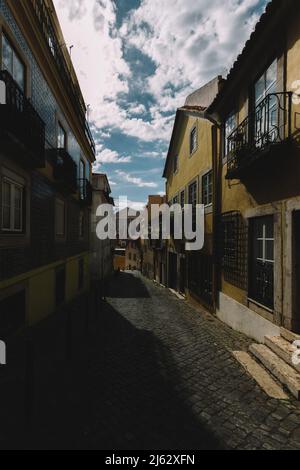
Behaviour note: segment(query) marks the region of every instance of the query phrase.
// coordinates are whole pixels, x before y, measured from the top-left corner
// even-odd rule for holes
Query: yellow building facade
[[[218,77],[188,97],[184,106],[177,110],[172,136],[165,166],[164,175],[166,179],[166,197],[169,205],[180,204],[183,210],[185,204],[190,204],[194,207],[198,204],[203,204],[205,212],[205,241],[203,250],[188,253],[185,249],[185,241],[172,239],[168,242],[167,255],[167,281],[169,287],[202,303],[213,309],[213,223],[214,175],[213,166],[214,124],[206,118],[205,110],[219,91],[221,79]]]
[[[218,313],[219,317],[233,327],[260,341],[267,335],[278,335],[280,326],[300,333],[300,274],[299,269],[300,247],[300,152],[298,147],[300,126],[299,70],[300,56],[300,2],[288,1],[270,3],[242,53],[234,64],[220,92],[207,112],[218,122],[222,133],[216,178],[218,182],[219,193],[217,206],[220,276],[219,280]]]

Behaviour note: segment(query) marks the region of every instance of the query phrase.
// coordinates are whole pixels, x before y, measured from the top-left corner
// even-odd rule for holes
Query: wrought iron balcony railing
[[[79,199],[81,203],[85,205],[90,206],[92,205],[92,192],[93,194],[92,186],[89,181],[85,178],[83,178],[78,180],[79,192]]]
[[[10,154],[14,155],[24,163],[32,168],[44,167],[45,163],[45,124],[24,93],[12,77],[5,69],[0,72],[0,81],[4,82],[5,86],[5,100],[4,104],[0,104],[0,129],[2,144]]]
[[[270,150],[274,146],[287,141],[291,138],[291,121],[292,93],[287,92],[270,94],[258,104],[253,113],[248,116],[231,134],[228,138],[226,143],[227,147],[227,179],[238,178],[243,170],[264,153]]]
[[[47,153],[53,166],[53,174],[54,178],[62,187],[64,189],[73,193],[75,193],[78,187],[77,182],[77,165],[69,154],[66,150],[62,148],[52,149],[47,151]]]
[[[31,1],[40,30],[44,38],[48,48],[53,58],[65,87],[68,92],[70,98],[80,120],[92,152],[95,154],[95,143],[91,133],[91,131],[85,115],[85,106],[83,101],[81,98],[81,93],[78,85],[74,83],[68,66],[62,51],[63,45],[59,43],[52,22],[48,8],[44,0],[29,0]]]

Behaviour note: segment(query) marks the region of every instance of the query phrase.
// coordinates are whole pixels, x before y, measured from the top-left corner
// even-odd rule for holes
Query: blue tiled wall
[[[56,134],[56,121],[55,116],[57,111],[60,117],[65,115],[59,107],[41,71],[26,41],[18,27],[10,10],[5,1],[6,0],[0,0],[0,16],[2,15],[9,28],[11,33],[13,34],[30,66],[31,92],[31,99],[34,106],[37,111],[46,124],[46,132],[47,146],[54,147],[56,146],[57,139]],[[80,147],[66,121],[62,122],[68,134],[68,151],[74,160],[78,165],[80,158]]]

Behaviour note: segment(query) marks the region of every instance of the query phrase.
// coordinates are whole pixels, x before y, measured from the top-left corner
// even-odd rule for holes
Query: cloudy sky
[[[183,104],[188,94],[219,74],[225,76],[237,55],[243,46],[268,1],[264,0],[54,0],[67,45],[72,47],[72,58],[82,89],[86,103],[90,105],[90,120],[97,147],[97,162],[94,168],[108,174],[112,187],[114,196],[127,195],[129,200],[141,204],[145,202],[148,194],[164,193],[164,181],[161,176],[176,109]]]

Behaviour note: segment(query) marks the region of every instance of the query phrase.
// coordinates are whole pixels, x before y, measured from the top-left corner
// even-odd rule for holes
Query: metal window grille
[[[223,269],[224,279],[228,282],[240,288],[245,289],[247,288],[247,236],[247,228],[244,220],[239,211],[232,211],[221,215],[219,226],[218,247],[219,245],[219,258],[222,269]]]

